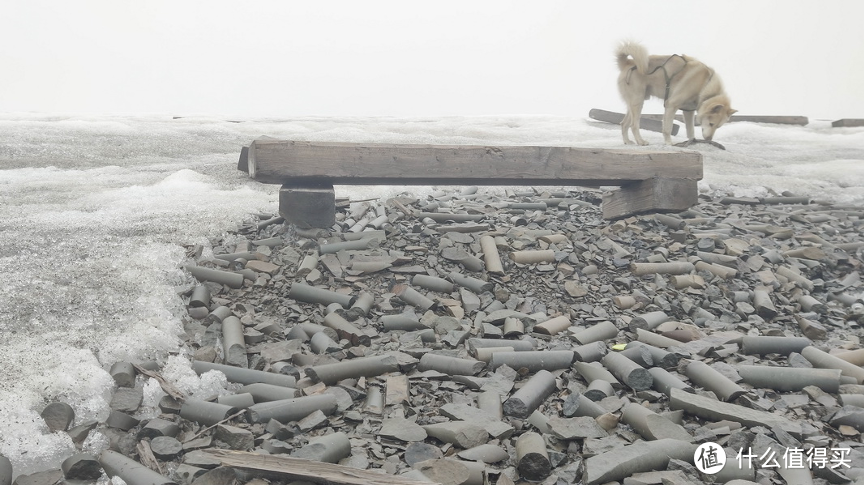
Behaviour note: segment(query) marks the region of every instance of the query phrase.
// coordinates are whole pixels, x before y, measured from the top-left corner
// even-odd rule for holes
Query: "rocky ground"
[[[864,483],[864,367],[861,265],[864,208],[831,206],[787,194],[765,200],[703,195],[698,206],[682,213],[603,221],[598,191],[493,193],[469,188],[418,199],[410,196],[340,204],[336,230],[298,230],[270,214],[207,247],[189,247],[190,270],[201,282],[182,289],[189,311],[185,327],[192,367],[201,375],[226,374],[229,393],[190,397],[162,375],[161,363],[117,363],[110,369],[118,385],[107,422],[76,423],[70,406],[54,402],[42,413],[51,429],[68,432],[79,446],[101,433],[107,452],[86,446],[57,470],[16,478],[18,485],[119,477],[130,485],[164,483],[406,483],[420,479],[449,484],[570,483],[678,484],[697,483]],[[157,381],[162,387],[158,418],[140,419],[145,386]],[[12,482],[12,470],[0,460],[0,485]],[[728,459],[725,467],[714,466],[722,447]]]

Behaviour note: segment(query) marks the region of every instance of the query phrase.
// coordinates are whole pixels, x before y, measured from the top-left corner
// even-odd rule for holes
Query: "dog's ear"
[[[731,116],[738,112],[738,110],[732,109],[730,109],[729,112],[729,116]]]
[[[711,108],[710,113],[715,114],[720,113],[724,106],[723,104],[716,104]]]

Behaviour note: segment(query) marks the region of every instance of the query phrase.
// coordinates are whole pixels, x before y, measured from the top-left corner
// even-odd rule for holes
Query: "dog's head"
[[[715,96],[701,104],[697,110],[696,123],[701,126],[702,134],[704,139],[710,141],[713,137],[716,130],[726,122],[737,110],[731,108],[729,99],[725,96]]]

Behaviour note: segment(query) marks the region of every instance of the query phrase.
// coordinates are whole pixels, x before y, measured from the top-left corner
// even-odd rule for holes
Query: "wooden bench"
[[[335,221],[335,199],[333,185],[482,185],[491,186],[536,185],[597,187],[602,186],[621,186],[619,190],[605,194],[603,201],[603,216],[610,220],[639,213],[681,211],[697,203],[697,181],[704,176],[701,153],[689,151],[560,147],[388,144],[292,141],[260,139],[242,148],[238,168],[260,183],[280,184],[280,214],[288,221],[303,227],[330,227]]]

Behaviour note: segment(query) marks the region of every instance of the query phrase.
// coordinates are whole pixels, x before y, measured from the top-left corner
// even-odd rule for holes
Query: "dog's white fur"
[[[627,131],[631,130],[638,145],[648,145],[639,132],[640,119],[644,101],[652,96],[664,99],[665,110],[662,127],[665,144],[671,144],[671,133],[675,111],[682,110],[688,139],[694,139],[694,110],[696,115],[696,123],[701,125],[703,139],[710,141],[719,127],[723,125],[736,110],[731,108],[729,98],[725,93],[720,79],[713,70],[696,59],[688,56],[668,56],[648,55],[647,50],[640,44],[628,41],[622,43],[615,52],[620,72],[618,83],[620,93],[627,106],[627,112],[622,123],[622,136],[625,144],[631,144]]]

